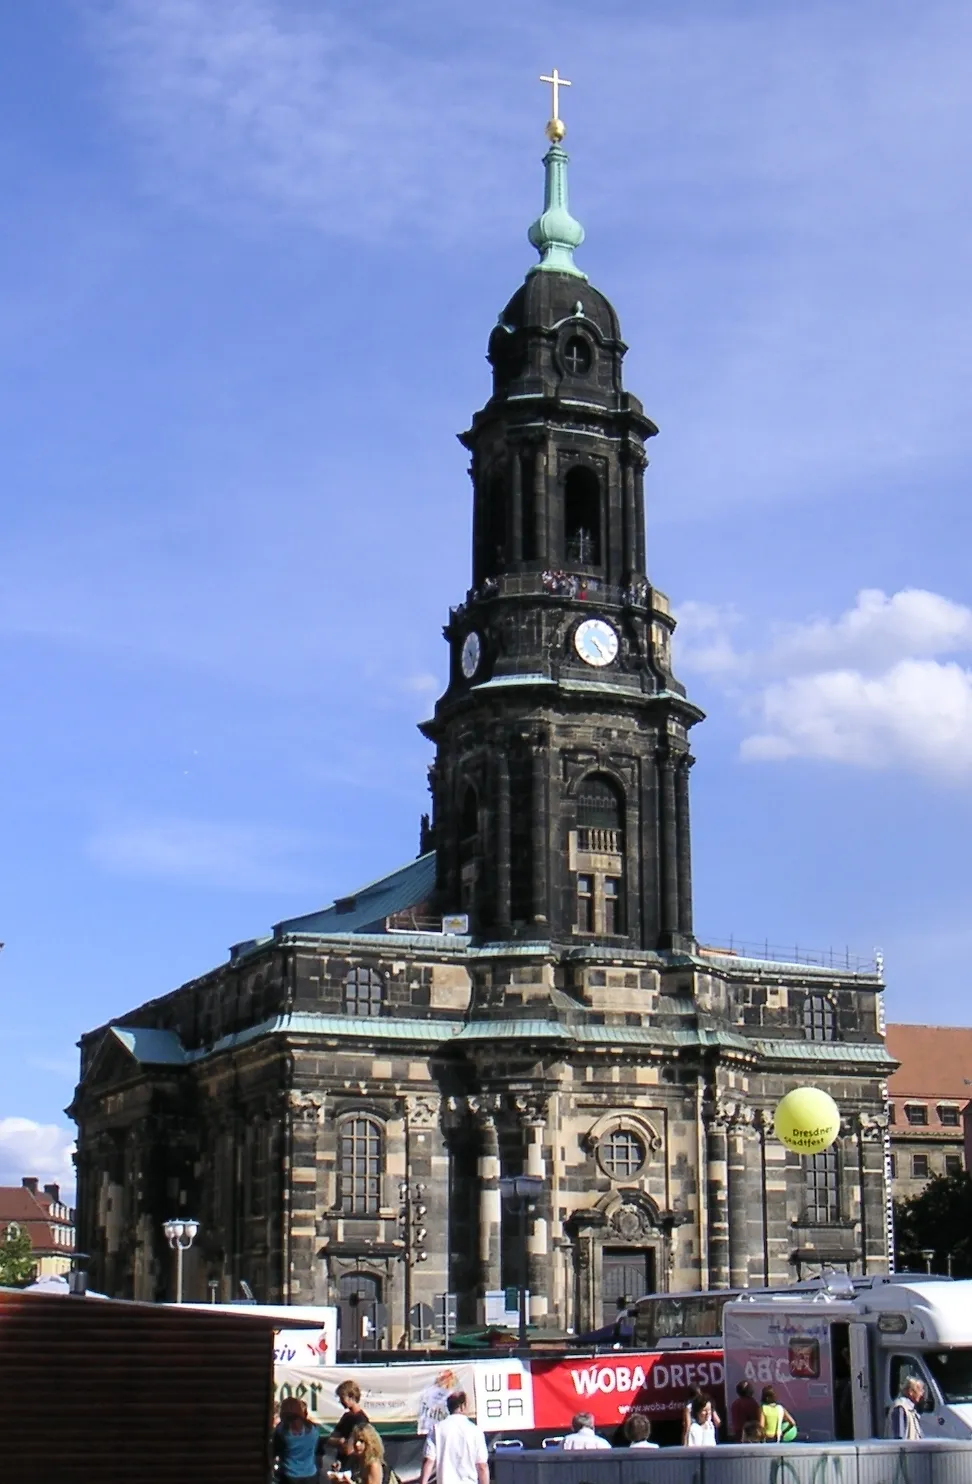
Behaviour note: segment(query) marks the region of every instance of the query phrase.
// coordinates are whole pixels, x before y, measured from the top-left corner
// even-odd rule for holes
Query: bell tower
[[[423,731],[438,749],[430,775],[438,902],[444,911],[469,913],[471,931],[484,941],[518,938],[581,946],[676,950],[693,946],[688,731],[702,716],[671,673],[670,642],[674,623],[667,600],[647,578],[644,509],[645,444],[658,430],[622,383],[624,345],[615,309],[573,261],[585,233],[568,209],[567,157],[555,94],[566,83],[554,73],[554,117],[547,125],[544,210],[528,232],[540,258],[502,311],[488,342],[493,394],[459,439],[469,451],[473,498],[472,585],[443,630],[450,649],[450,682]]]

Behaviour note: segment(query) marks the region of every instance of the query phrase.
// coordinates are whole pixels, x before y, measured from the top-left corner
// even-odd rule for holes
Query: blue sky
[[[62,1173],[78,1034],[220,962],[228,944],[325,902],[414,854],[430,751],[416,730],[446,676],[441,624],[467,585],[471,493],[456,433],[489,393],[484,353],[490,325],[534,258],[524,233],[540,207],[547,94],[535,78],[555,64],[575,84],[565,96],[573,209],[589,233],[578,261],[617,305],[628,344],[627,381],[660,426],[647,482],[650,574],[681,613],[677,668],[710,718],[695,732],[694,835],[700,934],[885,954],[891,1019],[967,1022],[972,774],[972,581],[969,577],[972,329],[972,94],[968,87],[972,13],[961,3],[633,0],[526,15],[522,4],[339,5],[328,0],[40,0],[0,11],[0,184],[7,207],[0,249],[0,569],[4,888],[0,902],[0,1177]]]

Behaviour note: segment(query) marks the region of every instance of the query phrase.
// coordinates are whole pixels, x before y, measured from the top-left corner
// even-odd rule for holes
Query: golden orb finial
[[[545,126],[545,135],[552,144],[558,144],[564,139],[566,132],[566,127],[563,121],[559,118],[551,118]]]

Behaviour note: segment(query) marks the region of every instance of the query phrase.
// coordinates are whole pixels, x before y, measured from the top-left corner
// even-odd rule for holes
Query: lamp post
[[[521,1175],[512,1177],[501,1177],[499,1183],[501,1199],[510,1209],[519,1215],[520,1273],[519,1298],[519,1346],[525,1349],[527,1342],[527,1297],[528,1275],[527,1232],[528,1214],[533,1211],[544,1190],[544,1181],[540,1176]]]
[[[163,1229],[170,1246],[176,1252],[176,1303],[180,1305],[183,1301],[183,1259],[185,1251],[191,1247],[199,1229],[199,1224],[193,1220],[172,1219],[164,1223]]]
[[[930,1275],[932,1271],[932,1263],[935,1257],[935,1249],[929,1248],[923,1248],[920,1254],[925,1263],[926,1273]]]

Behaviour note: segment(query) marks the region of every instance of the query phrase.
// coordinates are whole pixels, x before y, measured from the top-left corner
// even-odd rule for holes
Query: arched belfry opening
[[[575,910],[574,933],[581,936],[623,936],[625,931],[625,805],[623,793],[616,781],[602,774],[590,773],[583,778],[577,788],[577,825],[568,836],[569,866],[575,883]]]
[[[598,567],[602,561],[602,532],[603,506],[601,484],[594,471],[584,466],[576,466],[567,473],[564,484],[565,561],[569,566]]]

